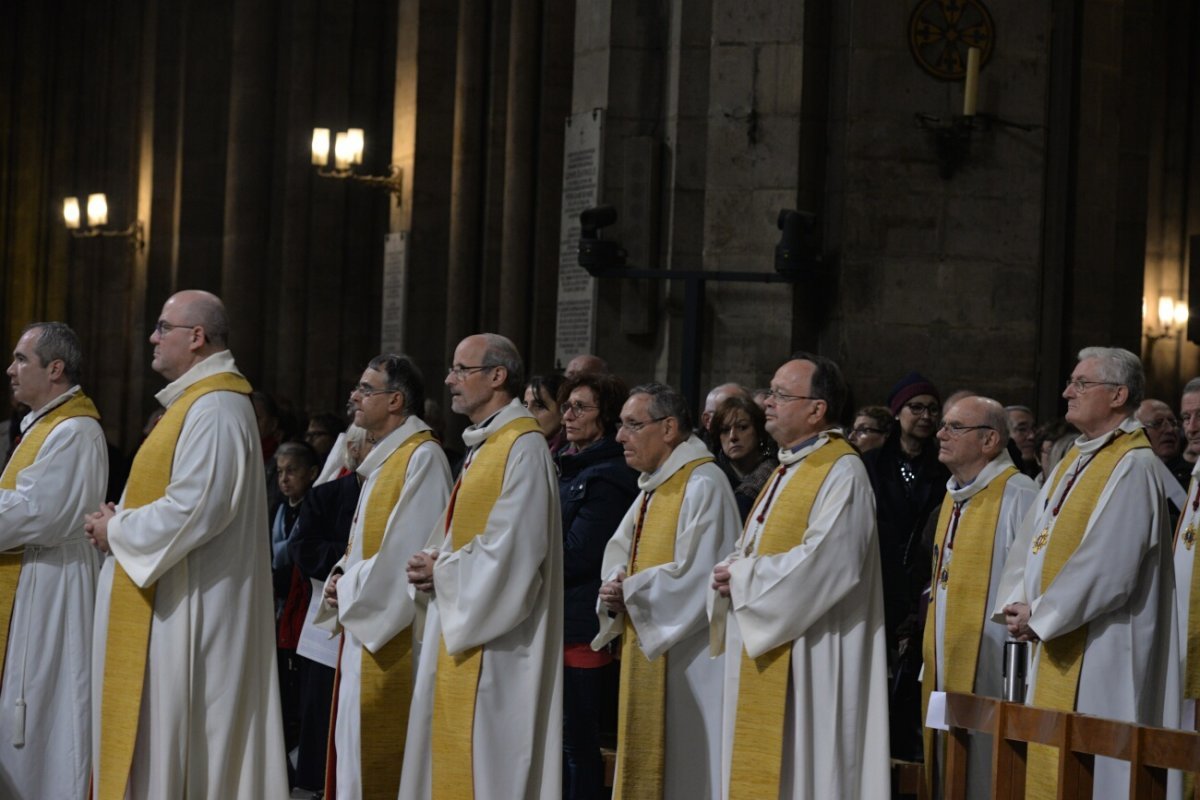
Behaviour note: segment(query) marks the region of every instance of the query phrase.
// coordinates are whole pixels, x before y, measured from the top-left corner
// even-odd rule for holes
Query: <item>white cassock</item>
[[[883,599],[874,497],[862,460],[854,455],[838,458],[815,498],[803,543],[780,555],[733,557],[729,560],[731,598],[727,601],[710,591],[710,610],[717,636],[724,616],[726,665],[723,747],[724,778],[728,780],[733,748],[742,648],[754,658],[791,641],[791,677],[787,701],[779,798],[846,799],[890,797],[890,757]],[[793,451],[780,450],[781,465],[796,464],[827,443],[833,432],[825,432],[814,442]],[[757,543],[765,524],[756,521],[762,497],[751,511],[738,551]],[[777,491],[781,492],[798,471],[787,470]]]
[[[638,644],[648,661],[667,656],[663,799],[687,800],[719,796],[721,782],[720,753],[723,658],[708,657],[708,629],[705,605],[713,567],[730,549],[740,529],[740,518],[729,480],[714,462],[697,466],[687,481],[678,519],[673,561],[641,570],[623,580],[624,602],[638,635]],[[618,572],[626,572],[640,509],[645,495],[657,489],[688,463],[712,454],[699,439],[694,436],[674,449],[663,465],[653,473],[642,473],[638,480],[640,492],[605,548],[601,574],[604,581],[612,580]],[[598,602],[599,632],[591,645],[595,650],[622,635],[624,624],[623,614],[612,615]],[[621,743],[617,745],[636,747],[637,742]]]
[[[15,490],[0,490],[0,550],[24,548],[22,567],[13,606],[0,695],[0,797],[35,799],[85,797],[90,776],[91,730],[90,660],[93,608],[100,555],[83,535],[84,516],[96,510],[104,500],[108,471],[106,443],[101,425],[92,418],[76,417],[61,422],[46,438],[35,461],[18,475]],[[77,387],[25,417],[22,429],[77,393]],[[24,723],[20,721],[19,701],[24,705]]]
[[[1028,603],[1031,609],[1029,624],[1041,640],[1054,639],[1088,624],[1084,655],[1078,682],[1076,711],[1111,719],[1161,727],[1178,726],[1181,683],[1170,526],[1162,477],[1154,462],[1159,460],[1149,447],[1131,451],[1119,461],[1090,515],[1082,542],[1070,555],[1045,593],[1041,593],[1041,575],[1047,547],[1032,553],[1033,538],[1053,521],[1053,510],[1069,484],[1071,475],[1114,435],[1114,431],[1089,441],[1077,440],[1081,456],[1068,466],[1052,497],[1049,479],[1039,492],[1012,547],[1003,573],[993,620],[1004,623],[1003,607],[1010,603]],[[1129,762],[1096,757],[1093,798],[1124,798],[1128,796]],[[1033,705],[1040,648],[1034,647],[1026,703]],[[1138,430],[1139,424],[1130,417],[1118,427],[1128,433]]]
[[[129,798],[287,798],[288,792],[277,672],[263,463],[254,411],[247,397],[223,390],[202,396],[192,406],[182,427],[165,498],[135,509],[120,509],[107,525],[111,552],[137,586],[156,584],[144,689],[128,793]],[[93,695],[97,700],[93,724],[94,764],[100,761],[100,718],[113,557],[102,568],[96,606]],[[155,396],[167,407],[192,383],[220,372],[237,372],[232,356],[226,350],[206,358]]]
[[[417,417],[409,417],[401,426],[375,445],[357,470],[365,479],[350,534],[351,550],[333,569],[344,571],[337,584],[337,616],[346,636],[341,657],[340,685],[334,738],[337,754],[337,797],[361,797],[361,737],[372,733],[360,731],[360,702],[362,646],[375,653],[414,621],[415,609],[413,599],[406,590],[406,562],[426,544],[429,530],[434,527],[446,507],[451,481],[448,463],[438,441],[430,440],[417,447],[408,463],[403,490],[388,519],[386,531],[379,551],[369,559],[362,558],[362,536],[369,497],[379,476],[379,468],[410,436],[430,428]],[[419,642],[414,639],[413,670],[419,661]],[[408,702],[410,698],[396,698],[397,702]]]
[[[562,671],[563,630],[562,543],[557,474],[543,436],[520,436],[511,449],[501,491],[483,533],[455,552],[450,537],[439,518],[430,541],[441,554],[434,567],[435,593],[427,606],[422,649],[411,709],[399,798],[415,800],[431,797],[431,719],[440,636],[452,655],[482,644],[483,654],[476,699],[473,736],[475,798],[556,799],[561,796]],[[462,436],[469,450],[464,463],[464,474],[476,449],[493,433],[519,416],[533,417],[515,400],[479,426],[470,426]]]
[[[985,611],[994,607],[1007,554],[1019,531],[1022,522],[1038,490],[1037,483],[1027,476],[1017,472],[1005,484],[994,538],[987,598],[983,607]],[[1003,693],[1003,670],[1004,644],[1008,637],[1006,627],[984,619],[974,685],[974,694],[999,698]],[[968,772],[968,798],[985,798],[990,796],[992,739],[987,734],[972,734]],[[960,488],[953,477],[947,484],[947,492],[953,503],[963,503],[959,528],[966,523],[973,509],[969,499],[983,490],[1013,463],[1007,452],[1003,451],[987,465],[969,485]],[[935,627],[937,691],[945,691],[944,642],[947,588],[934,577],[933,585],[937,592]],[[951,546],[942,557],[942,566],[951,567],[954,550]]]

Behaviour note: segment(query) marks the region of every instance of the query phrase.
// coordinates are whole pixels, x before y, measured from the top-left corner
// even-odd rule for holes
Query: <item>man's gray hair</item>
[[[1183,388],[1182,395],[1186,395],[1194,393],[1200,392],[1200,377],[1196,377],[1188,381]]]
[[[1136,408],[1144,398],[1145,382],[1142,364],[1139,357],[1126,349],[1113,347],[1086,347],[1078,352],[1078,361],[1094,359],[1098,362],[1100,376],[1103,380],[1127,387],[1128,395],[1125,407],[1131,409]]]
[[[644,394],[650,397],[649,413],[653,419],[672,417],[676,418],[682,431],[691,431],[693,424],[688,403],[681,394],[671,387],[665,384],[657,382],[651,382],[633,387],[627,396],[632,397],[639,394]]]
[[[50,321],[31,323],[24,328],[22,335],[37,328],[40,334],[33,347],[44,368],[55,360],[62,360],[64,367],[64,375],[71,386],[80,383],[82,374],[82,350],[78,336],[69,326],[61,322]]]
[[[486,348],[483,358],[483,365],[490,366],[500,366],[506,369],[506,378],[503,388],[510,398],[516,398],[522,396],[524,387],[523,364],[521,357],[516,347],[511,340],[501,335],[492,333],[481,334],[486,342]]]
[[[984,424],[995,430],[999,437],[1001,451],[1006,448],[1010,437],[1008,429],[1007,411],[1013,407],[1002,407],[999,402],[991,398],[985,397],[979,397],[984,409]]]
[[[1005,412],[1009,412],[1020,411],[1034,416],[1030,407],[1018,404],[1011,405],[1005,406],[1004,407]]]
[[[422,374],[412,359],[405,355],[389,354],[382,354],[370,360],[368,368],[386,375],[386,388],[391,391],[398,391],[403,393],[405,400],[403,412],[407,416],[420,416],[424,413],[425,395]]]

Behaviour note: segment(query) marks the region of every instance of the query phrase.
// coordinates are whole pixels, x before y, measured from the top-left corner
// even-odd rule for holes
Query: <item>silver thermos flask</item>
[[[1009,702],[1023,703],[1025,699],[1026,687],[1026,676],[1028,653],[1028,643],[1011,640],[1006,640],[1004,648],[1003,679],[1003,699]]]

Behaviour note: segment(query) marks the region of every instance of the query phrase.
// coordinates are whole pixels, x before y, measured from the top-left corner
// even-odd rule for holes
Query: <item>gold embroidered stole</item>
[[[779,795],[792,643],[788,641],[752,660],[742,647],[733,748],[729,782],[729,800],[758,800]],[[757,556],[779,555],[803,544],[815,499],[836,461],[856,453],[843,438],[831,438],[795,465],[796,474],[778,493],[767,515],[756,549]],[[755,504],[756,511],[773,481],[768,481]]]
[[[0,477],[0,490],[16,490],[18,473],[33,464],[49,434],[62,422],[75,417],[86,417],[99,420],[99,414],[92,401],[80,391],[71,398],[53,409],[37,420],[25,433]],[[23,560],[23,547],[0,553],[0,680],[2,680],[12,612]]]
[[[653,661],[648,660],[637,645],[637,632],[627,612],[622,635],[618,705],[617,757],[612,800],[651,800],[662,797],[664,784],[665,750],[665,723],[667,654]],[[679,517],[687,483],[696,468],[714,460],[710,457],[702,457],[687,463],[655,489],[640,526],[635,528],[626,575],[631,576],[643,570],[674,561]]]
[[[153,617],[155,585],[140,588],[131,580],[118,562],[114,561],[101,706],[101,746],[99,788],[95,794],[96,800],[123,800],[131,766],[143,693],[151,625]],[[189,386],[167,410],[135,455],[123,499],[123,508],[127,510],[147,505],[165,497],[171,476],[175,451],[187,413],[197,399],[211,392],[228,391],[249,395],[251,385],[241,375],[225,372],[204,378]],[[189,677],[182,675],[177,679],[186,682]]]
[[[1064,500],[1054,521],[1042,565],[1040,589],[1045,592],[1066,562],[1082,542],[1088,521],[1102,492],[1122,457],[1136,449],[1150,447],[1143,431],[1139,429],[1132,434],[1119,434],[1095,454]],[[1054,710],[1074,711],[1079,680],[1089,626],[1085,625],[1053,639],[1041,642],[1034,692],[1033,705]],[[1031,743],[1027,749],[1026,800],[1056,797],[1058,781],[1058,748]],[[1054,482],[1048,498],[1053,498],[1067,466],[1079,456],[1078,448],[1072,447],[1054,477]]]
[[[1188,621],[1185,646],[1187,673],[1184,677],[1185,687],[1184,696],[1188,698],[1200,698],[1200,568],[1193,555],[1188,600]],[[1195,524],[1193,520],[1186,527],[1181,537],[1179,529],[1175,536],[1175,548],[1183,546],[1190,552],[1194,546]],[[1184,521],[1194,512],[1185,505],[1177,527],[1184,530]],[[1196,478],[1192,477],[1187,498],[1191,500],[1193,494],[1200,491]]]
[[[474,797],[473,732],[476,695],[482,661],[483,645],[475,646],[452,656],[446,648],[444,637],[440,637],[432,719],[432,797],[436,800],[469,800]],[[512,447],[520,436],[541,431],[535,419],[520,416],[489,436],[475,454],[468,468],[464,470],[452,494],[444,520],[452,536],[452,547],[455,552],[484,532],[493,507],[502,492],[504,475]]]
[[[362,797],[367,800],[378,798],[394,800],[398,791],[412,689],[412,627],[406,627],[373,654],[366,647],[361,647],[360,698],[360,766]],[[381,465],[366,505],[362,537],[362,559],[371,558],[379,552],[386,532],[388,521],[402,493],[410,460],[419,445],[434,439],[428,430],[410,435]]]
[[[980,647],[987,614],[986,604],[989,589],[996,532],[1006,484],[1019,471],[1010,466],[995,476],[987,486],[968,499],[960,509],[960,516],[952,543],[953,559],[950,565],[945,564],[946,537],[955,504],[949,493],[945,496],[936,528],[930,599],[923,636],[922,722],[927,714],[930,695],[937,687],[937,659],[936,624],[940,581],[946,585],[946,599],[944,643],[945,691],[973,693]],[[934,731],[926,726],[923,730],[925,745],[925,765],[927,785],[932,786]]]

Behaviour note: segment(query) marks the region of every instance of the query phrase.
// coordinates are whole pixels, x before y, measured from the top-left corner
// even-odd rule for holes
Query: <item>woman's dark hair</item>
[[[525,388],[532,388],[536,399],[541,401],[542,397],[542,390],[544,389],[547,396],[553,399],[561,405],[561,400],[557,399],[564,380],[563,376],[552,373],[544,375],[535,375],[531,376]]]
[[[726,399],[717,407],[712,420],[712,431],[719,441],[720,433],[730,419],[738,412],[744,413],[750,421],[758,438],[758,450],[764,454],[770,452],[772,441],[765,428],[765,415],[762,409],[752,400],[736,395]]]
[[[557,399],[560,409],[568,400],[571,393],[577,388],[584,387],[591,389],[596,397],[600,422],[604,436],[610,437],[615,435],[620,421],[620,413],[628,393],[627,385],[617,376],[607,373],[580,373],[565,380],[558,390]]]

